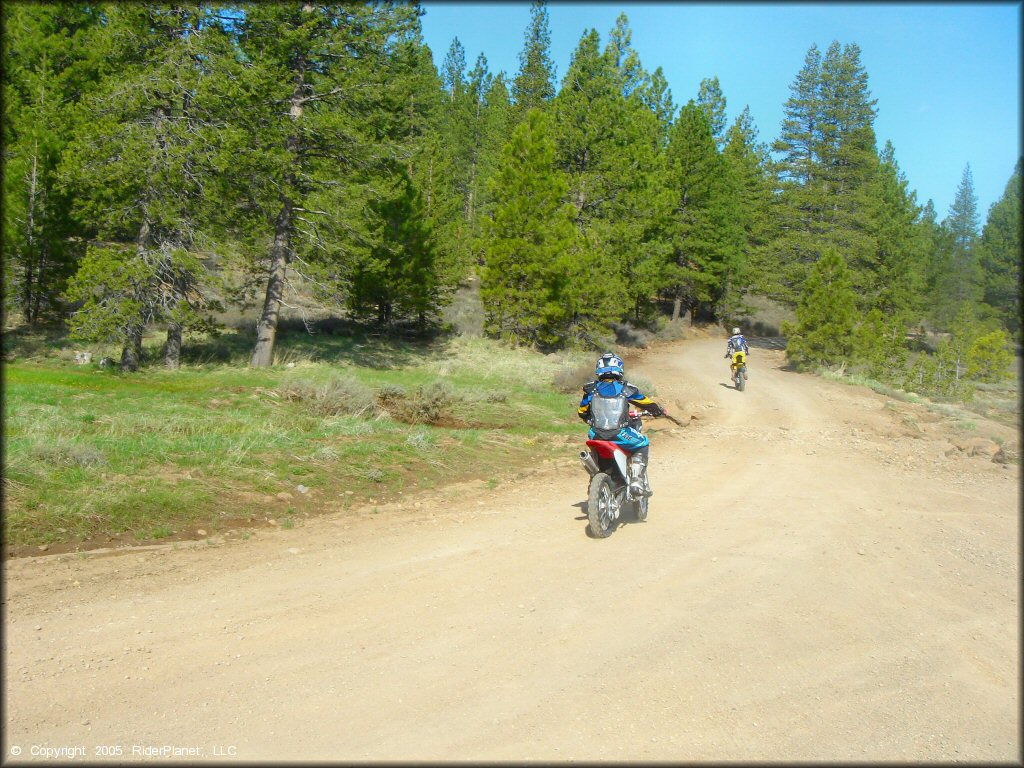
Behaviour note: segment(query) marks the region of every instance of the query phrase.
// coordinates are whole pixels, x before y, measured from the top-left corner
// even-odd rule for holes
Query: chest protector
[[[606,439],[613,437],[629,423],[629,396],[636,388],[616,382],[600,382],[594,387],[592,398],[590,402],[590,423],[597,436]]]

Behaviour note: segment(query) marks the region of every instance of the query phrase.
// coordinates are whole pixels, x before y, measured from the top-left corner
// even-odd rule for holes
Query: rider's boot
[[[633,495],[638,497],[643,496],[649,497],[653,495],[647,479],[646,466],[642,457],[638,455],[634,455],[631,464],[630,470],[631,474],[630,483],[630,488]]]

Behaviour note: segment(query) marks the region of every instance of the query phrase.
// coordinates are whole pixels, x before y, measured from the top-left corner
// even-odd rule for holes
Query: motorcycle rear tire
[[[606,538],[611,534],[614,528],[616,519],[615,511],[615,496],[612,482],[607,474],[600,472],[593,476],[590,483],[588,498],[588,516],[591,533],[598,538]]]
[[[742,370],[736,374],[735,381],[736,389],[739,391],[743,391],[745,387],[745,378],[743,375]]]

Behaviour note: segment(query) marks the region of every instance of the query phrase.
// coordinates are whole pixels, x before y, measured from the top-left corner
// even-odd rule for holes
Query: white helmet
[[[740,335],[740,330],[737,326],[732,329],[732,334],[735,335]]]

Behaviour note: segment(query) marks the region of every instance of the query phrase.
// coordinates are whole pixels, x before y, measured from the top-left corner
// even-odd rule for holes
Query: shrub
[[[567,394],[580,391],[585,383],[593,379],[593,363],[581,361],[574,364],[564,366],[553,375],[553,384],[557,391]]]
[[[443,382],[436,382],[420,387],[408,394],[403,388],[394,386],[385,386],[377,392],[377,403],[395,420],[410,424],[438,424],[453,420],[451,410],[456,401],[454,394],[449,386]]]
[[[623,323],[616,322],[612,322],[608,324],[615,334],[615,342],[617,346],[622,346],[642,348],[646,348],[655,338],[655,334],[643,328],[638,328],[627,322]]]
[[[355,380],[339,378],[326,383],[318,384],[302,380],[295,381],[281,386],[276,391],[282,400],[302,403],[306,411],[321,418],[345,415],[358,416],[365,415],[375,410],[375,400],[372,390]]]
[[[1012,378],[1012,367],[1014,363],[1014,356],[1011,350],[1011,342],[1005,331],[997,330],[978,337],[971,345],[967,353],[967,367],[966,376],[977,381],[987,383],[995,383]]]

